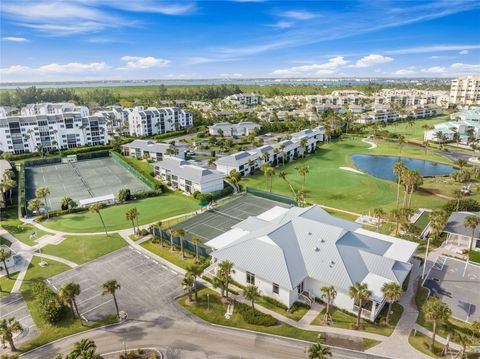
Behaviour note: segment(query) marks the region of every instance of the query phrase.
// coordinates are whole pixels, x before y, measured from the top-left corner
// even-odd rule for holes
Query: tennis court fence
[[[170,234],[168,230],[159,229],[157,226],[152,229],[152,235],[158,240],[163,237],[164,246],[169,246],[172,240],[175,247],[180,247],[180,237],[174,235],[170,237]],[[183,239],[183,245],[186,251],[188,251],[194,254],[196,253],[196,245],[189,240]],[[198,246],[198,255],[204,258],[208,258],[210,250],[206,247],[199,243]]]
[[[114,152],[110,152],[110,155],[112,159],[113,160],[132,174],[136,177],[146,185],[152,190],[156,189],[154,184],[146,178],[140,173],[126,162],[117,154]]]
[[[296,205],[296,200],[290,197],[268,192],[253,188],[249,187],[246,187],[246,193],[249,193],[256,196],[267,199],[290,205]]]

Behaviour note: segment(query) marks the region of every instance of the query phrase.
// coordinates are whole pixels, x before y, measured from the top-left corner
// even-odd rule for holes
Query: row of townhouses
[[[107,124],[104,117],[96,116],[84,116],[79,112],[69,112],[56,114],[27,116],[13,116],[0,119],[0,150],[5,152],[20,153],[37,151],[41,149],[45,151],[56,149],[67,149],[79,147],[87,145],[102,145],[108,143],[108,137]]]
[[[430,105],[426,106],[415,106],[410,109],[407,113],[403,115],[389,108],[381,107],[374,108],[373,110],[360,114],[355,121],[356,123],[367,124],[382,122],[388,123],[396,121],[403,118],[410,118],[414,119],[434,117],[440,115],[442,112],[442,108],[438,106],[434,105],[435,106]]]
[[[451,114],[450,117],[452,121],[443,122],[435,125],[433,129],[425,131],[423,139],[436,142],[455,141],[466,145],[470,139],[480,140],[480,107],[474,107],[476,108],[463,109],[459,112]]]
[[[128,116],[129,133],[134,136],[145,137],[183,129],[193,126],[193,116],[191,111],[174,107],[159,108],[151,107],[146,109],[142,106],[137,106],[131,110]]]
[[[237,153],[217,159],[215,163],[217,170],[228,175],[232,170],[236,170],[243,176],[247,176],[266,163],[273,164],[283,161],[287,162],[291,161],[297,157],[303,155],[305,151],[308,153],[314,151],[318,143],[324,141],[324,129],[322,125],[315,128],[303,130],[299,132],[291,134],[291,139],[282,141],[276,144],[265,145],[250,151],[241,151]],[[301,145],[305,141],[305,147]]]
[[[124,109],[119,106],[113,106],[107,110],[97,111],[94,115],[106,117],[107,122],[108,132],[111,134],[116,134],[120,135],[129,134],[128,119],[129,115],[132,111],[132,109]]]
[[[233,123],[223,122],[221,123],[217,123],[213,125],[208,127],[210,135],[219,135],[227,137],[237,137],[246,136],[258,129],[260,129],[261,126],[253,122],[247,122]]]
[[[418,106],[433,105],[440,106],[447,109],[449,102],[449,96],[447,92],[443,91],[427,91],[412,89],[383,89],[373,95],[374,100],[374,104],[379,105],[394,104],[402,106]]]
[[[124,156],[146,159],[153,161],[162,161],[164,157],[171,155],[181,158],[185,158],[185,153],[183,149],[176,148],[173,144],[161,143],[156,142],[151,140],[142,140],[136,139],[130,143],[122,145],[122,152]]]

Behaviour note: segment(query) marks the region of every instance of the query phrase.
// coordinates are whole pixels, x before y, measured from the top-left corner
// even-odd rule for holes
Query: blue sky
[[[0,81],[43,81],[117,79],[249,78],[256,77],[312,77],[317,78],[355,76],[396,77],[447,77],[465,74],[480,74],[480,2],[476,1],[340,1],[265,1],[255,0],[219,1],[89,0],[48,1],[44,0],[3,0],[1,8]]]

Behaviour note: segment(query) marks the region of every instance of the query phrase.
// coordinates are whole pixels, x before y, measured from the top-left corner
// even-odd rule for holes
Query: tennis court
[[[431,290],[431,294],[437,295],[443,302],[447,304],[452,311],[454,317],[464,321],[471,322],[480,319],[480,266],[446,256],[439,256],[429,273],[424,286]]]
[[[173,229],[182,228],[186,233],[185,239],[190,240],[193,236],[197,236],[201,238],[203,243],[218,236],[231,229],[232,226],[244,220],[250,216],[256,216],[276,206],[289,207],[287,204],[282,203],[248,194],[245,194],[220,206],[195,216],[175,225]]]
[[[25,195],[27,201],[35,197],[35,190],[40,187],[48,187],[50,194],[47,198],[47,210],[60,210],[62,198],[66,196],[71,198],[76,202],[82,199],[86,199],[111,194],[117,195],[118,191],[123,188],[128,188],[134,193],[151,189],[134,175],[120,165],[109,157],[103,157],[94,159],[84,160],[72,163],[59,163],[29,167],[25,167]]]

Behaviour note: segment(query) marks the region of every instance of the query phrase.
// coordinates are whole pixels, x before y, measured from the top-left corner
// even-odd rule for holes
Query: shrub
[[[67,210],[61,210],[51,211],[47,214],[40,215],[35,217],[36,222],[37,221],[42,221],[48,218],[49,215],[49,218],[55,217],[63,215],[68,214],[78,213],[88,211],[88,208],[82,207],[77,207],[75,208],[71,208]]]
[[[304,303],[296,301],[296,303],[295,301],[291,307],[290,306],[289,312],[293,313],[298,310],[301,309],[310,309],[310,306]]]
[[[147,191],[139,192],[132,195],[132,198],[137,200],[147,198],[159,196],[163,194],[163,192],[161,188],[158,189],[149,191]]]
[[[197,190],[198,191],[195,191],[192,195],[192,196],[194,199],[198,199],[198,197],[201,193],[201,192]]]
[[[233,188],[229,185],[226,186],[226,187],[221,190],[208,193],[204,194],[198,194],[197,197],[193,197],[200,201],[213,202],[211,201],[216,200],[227,196],[233,193]]]
[[[54,293],[44,282],[38,281],[32,284],[32,289],[33,295],[38,305],[42,318],[51,324],[58,323],[64,319],[68,312],[67,307],[60,302],[56,293]]]
[[[74,148],[67,150],[66,150],[62,152],[62,156],[74,155],[84,153],[100,151],[105,150],[109,150],[113,147],[109,145],[94,145],[96,146],[91,146]]]
[[[473,212],[480,211],[480,203],[477,201],[471,198],[466,198],[468,199],[461,200],[459,201],[459,205],[458,210],[460,211],[464,211]],[[456,211],[457,205],[457,201],[453,200],[455,201],[451,201],[444,205],[443,209],[449,213]]]
[[[148,229],[142,229],[139,231],[139,235],[143,237],[148,235],[150,232],[149,233]]]
[[[275,299],[267,296],[264,296],[263,299],[264,300],[269,303],[283,310],[287,311],[288,309],[288,307],[282,303]]]
[[[120,189],[117,196],[119,201],[121,202],[125,202],[130,200],[131,198],[131,193],[130,189],[126,188],[122,188],[124,189]]]
[[[185,129],[186,130],[181,130],[169,132],[162,134],[160,134],[153,136],[153,138],[158,140],[165,139],[182,135],[187,134],[187,130]]]
[[[251,307],[241,303],[236,303],[235,308],[246,322],[249,324],[269,327],[277,325],[277,320],[273,317],[267,314],[265,314],[256,310],[254,315],[253,311]]]

